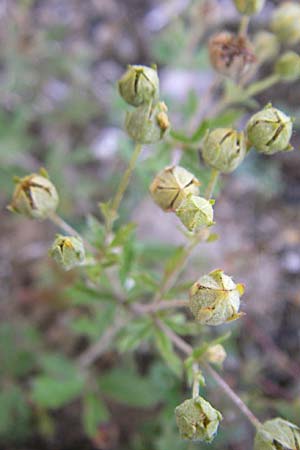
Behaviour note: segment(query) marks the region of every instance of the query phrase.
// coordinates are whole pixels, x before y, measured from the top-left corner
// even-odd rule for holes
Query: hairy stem
[[[217,181],[219,177],[220,173],[217,169],[212,168],[211,171],[210,177],[205,193],[205,197],[206,199],[210,199],[212,197]]]
[[[217,384],[239,409],[244,415],[252,424],[257,429],[261,424],[260,422],[252,412],[243,401],[233,390],[219,374],[212,368],[208,362],[201,362],[201,364],[204,368],[211,376]],[[193,349],[193,348],[161,321],[157,319],[156,323],[161,329],[171,340],[176,347],[181,350],[185,355],[190,355]]]
[[[80,237],[80,235],[75,229],[62,219],[59,215],[54,212],[53,212],[49,218],[53,223],[64,231],[68,234],[73,236]]]
[[[137,143],[132,154],[129,164],[121,180],[117,191],[112,201],[112,215],[113,219],[109,222],[108,227],[108,232],[110,232],[112,228],[114,219],[115,218],[121,202],[123,198],[125,192],[128,186],[134,169],[138,158],[142,149],[142,144]]]

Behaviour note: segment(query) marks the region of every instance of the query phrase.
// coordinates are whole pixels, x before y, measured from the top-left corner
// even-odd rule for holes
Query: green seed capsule
[[[260,12],[264,6],[265,2],[265,0],[233,0],[235,5],[237,9],[241,14],[248,15],[252,15]]]
[[[190,194],[198,195],[200,182],[194,177],[194,175],[182,167],[178,166],[172,166],[166,168],[156,176],[150,186],[150,193],[155,203],[161,207],[165,211],[173,211],[177,209],[185,198]]]
[[[204,198],[200,197],[196,195],[189,194],[186,198],[184,198],[180,205],[176,210],[176,214],[177,216],[189,231],[194,232],[198,231],[201,227],[210,226],[214,224],[213,219],[213,208],[214,200],[208,200]]]
[[[8,207],[9,210],[19,213],[33,219],[45,219],[55,211],[58,205],[59,200],[57,192],[55,187],[49,179],[46,171],[42,169],[40,174],[33,173],[21,179],[18,179],[11,203]]]
[[[300,431],[299,427],[287,421],[280,418],[274,418],[276,419],[269,420],[259,427],[255,439],[254,446],[254,450],[296,450],[300,448]]]
[[[136,142],[143,144],[152,144],[162,140],[169,130],[170,128],[170,123],[167,114],[167,108],[164,102],[159,102],[155,105],[145,104],[136,108],[134,111],[127,112],[125,122],[125,128],[129,136]]]
[[[289,151],[293,149],[290,143],[293,127],[291,118],[286,115],[278,109],[272,107],[272,105],[267,105],[264,109],[253,115],[248,122],[247,127],[246,126],[248,140],[258,152],[270,155],[282,151]]]
[[[53,258],[63,269],[67,271],[77,266],[80,266],[85,260],[85,251],[84,246],[82,240],[78,237],[73,236],[69,236],[57,235],[52,247],[49,252]]]
[[[176,407],[175,412],[176,421],[180,434],[183,439],[195,441],[201,441],[209,443],[213,440],[217,432],[219,424],[222,419],[222,415],[219,411],[212,407],[212,405],[203,398],[199,396],[198,397],[186,400],[183,403]]]
[[[275,33],[282,42],[288,45],[294,45],[300,42],[300,4],[295,2],[285,2],[275,10],[272,17],[271,26],[272,31]]]
[[[202,157],[207,165],[224,173],[229,173],[236,169],[243,160],[245,158],[247,150],[245,137],[243,132],[239,132],[230,128],[218,128],[207,133],[204,139],[202,150]]]
[[[140,65],[134,65],[129,67],[118,83],[119,92],[123,99],[129,104],[136,107],[146,103],[148,103],[159,98],[159,79],[157,73],[156,67],[152,68]]]
[[[244,292],[244,287],[240,284],[235,284],[229,276],[225,275],[223,271],[219,270],[215,270],[207,275],[202,276],[191,288],[190,293],[190,301],[189,305],[196,321],[202,324],[213,325],[219,325],[236,319],[240,317],[243,313],[238,313],[240,305],[240,298]]]
[[[283,54],[277,61],[275,65],[275,73],[279,75],[282,80],[293,82],[300,78],[300,57],[297,53],[292,51],[288,51]]]

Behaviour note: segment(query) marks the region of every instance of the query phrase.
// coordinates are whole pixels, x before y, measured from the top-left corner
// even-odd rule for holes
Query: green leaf
[[[71,326],[72,330],[80,335],[85,335],[95,340],[99,339],[99,338],[103,333],[106,329],[112,322],[115,314],[116,308],[115,302],[104,305],[100,305],[103,307],[96,309],[98,310],[91,315],[92,316],[82,315],[76,318],[71,322]]]
[[[244,109],[240,108],[227,108],[225,112],[220,114],[214,118],[210,119],[206,119],[200,122],[200,123],[195,131],[192,136],[188,136],[181,132],[171,131],[171,136],[176,140],[185,144],[194,144],[200,141],[204,136],[207,130],[211,128],[222,127],[230,127],[244,114]]]
[[[113,293],[109,292],[88,287],[82,282],[78,282],[73,286],[68,288],[64,291],[67,298],[71,300],[73,305],[77,306],[82,305],[91,305],[98,304],[102,302],[110,302],[114,300]]]
[[[198,107],[199,97],[194,89],[190,89],[188,93],[187,98],[182,110],[182,116],[186,119],[188,119],[192,117],[196,112]]]
[[[213,118],[208,121],[209,128],[226,127],[232,127],[237,120],[243,115],[245,111],[244,108],[227,108],[224,112]]]
[[[7,377],[23,376],[30,372],[35,365],[36,359],[34,350],[37,345],[38,341],[36,341],[37,336],[30,336],[30,328],[26,329],[13,329],[9,324],[2,324],[0,327],[0,340],[1,354],[0,375]]]
[[[120,261],[119,275],[121,283],[124,285],[124,284],[132,269],[133,264],[136,256],[135,245],[134,239],[130,239],[123,247],[123,251],[121,256]]]
[[[141,342],[150,337],[153,330],[153,321],[146,317],[132,322],[125,328],[119,341],[119,348],[121,352],[126,352],[130,350],[134,350],[138,347]]]
[[[40,406],[48,408],[58,408],[66,404],[77,397],[83,389],[84,385],[84,379],[82,375],[78,373],[78,370],[75,364],[65,356],[57,353],[51,353],[53,354],[42,355],[40,362],[41,367],[45,373],[38,376],[33,380],[32,399]]]
[[[111,371],[100,378],[99,383],[101,390],[110,397],[118,402],[123,403],[129,406],[136,407],[147,408],[155,405],[160,401],[160,397],[147,378],[138,376],[135,372],[119,368]]]
[[[18,386],[10,385],[2,387],[0,395],[0,435],[1,441],[6,442],[24,440],[31,431],[30,426],[31,410],[22,391]]]
[[[177,141],[184,143],[184,144],[188,144],[192,143],[192,141],[191,137],[187,136],[184,132],[172,130],[170,132],[170,136]]]
[[[47,376],[39,376],[34,380],[32,388],[32,400],[40,406],[54,409],[59,408],[67,404],[76,398],[82,393],[84,386],[84,378],[74,373],[72,377],[64,379],[54,378]]]
[[[174,331],[178,334],[181,335],[198,335],[199,333],[199,325],[193,321],[188,321],[185,315],[180,313],[176,313],[178,314],[171,315],[165,318],[164,317],[164,322]],[[190,287],[190,282],[189,285]],[[188,300],[187,303],[188,305]]]
[[[70,376],[75,372],[76,372],[76,368],[75,364],[62,354],[54,353],[49,353],[40,357],[40,364],[43,370],[47,375],[55,377],[62,377],[66,378]]]
[[[197,142],[201,140],[204,136],[206,132],[210,126],[210,122],[209,120],[205,120],[201,122],[194,133],[191,138],[191,142]]]
[[[89,317],[85,315],[81,315],[80,317],[73,319],[73,320],[70,325],[72,331],[79,335],[83,336],[87,336],[91,338],[92,339],[96,339],[99,335],[99,331],[97,322],[92,318]]]
[[[220,237],[219,234],[215,233],[211,233],[207,239],[206,242],[210,243],[213,242],[217,241],[219,238]]]
[[[250,97],[256,95],[261,92],[269,88],[274,85],[274,83],[279,81],[280,77],[276,75],[272,75],[268,77],[257,81],[253,83],[249,86],[247,88],[244,92],[246,97]]]
[[[104,243],[105,237],[105,229],[104,225],[100,222],[93,215],[89,215],[87,218],[88,236],[92,243],[97,247],[101,248]]]
[[[113,240],[110,245],[110,247],[113,247],[122,246],[127,243],[130,238],[132,235],[137,225],[133,223],[129,223],[119,228]]]
[[[83,418],[82,416],[83,421],[84,429],[87,435],[92,438],[96,435],[99,425],[104,422],[108,421],[110,415],[108,410],[104,402],[99,396],[94,393],[88,393],[83,399]]]
[[[165,279],[169,274],[173,272],[173,271],[180,263],[183,258],[184,258],[185,254],[185,247],[182,246],[175,249],[175,250],[167,261],[165,265],[164,275]]]
[[[155,339],[155,343],[157,347],[159,352],[167,364],[170,369],[179,377],[182,373],[182,362],[175,352],[174,352],[172,343],[169,337],[160,329],[156,328],[154,333]]]
[[[144,293],[147,289],[147,291],[152,292],[156,292],[159,286],[159,282],[155,277],[156,274],[152,274],[152,273],[148,271],[146,272],[141,272],[139,271],[138,273],[134,273],[132,276],[135,281],[135,283],[141,286],[143,290]]]
[[[112,209],[111,201],[107,201],[109,202],[103,202],[99,203],[99,207],[102,214],[105,219],[106,223],[108,223],[112,222],[117,219],[118,216],[117,215]]]

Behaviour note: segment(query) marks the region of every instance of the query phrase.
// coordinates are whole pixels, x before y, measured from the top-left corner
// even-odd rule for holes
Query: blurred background
[[[142,345],[131,355],[122,355],[115,348],[103,354],[93,369],[102,389],[103,403],[99,411],[91,398],[79,399],[78,386],[72,363],[89,342],[99,338],[108,324],[99,317],[93,322],[82,305],[89,296],[72,288],[77,272],[61,273],[46,253],[57,229],[50,223],[32,221],[11,214],[5,210],[13,189],[13,178],[46,167],[60,194],[59,213],[84,234],[95,216],[101,221],[98,203],[111,198],[132,151],[132,143],[121,129],[126,107],[117,94],[116,83],[128,63],[157,64],[161,81],[161,95],[168,106],[171,123],[176,131],[199,125],[193,118],[200,107],[210,112],[217,97],[208,95],[216,76],[209,63],[206,45],[208,36],[220,29],[238,30],[240,18],[230,0],[0,0],[0,194],[1,211],[0,232],[0,448],[4,450],[168,450],[189,450],[200,448],[239,450],[252,448],[253,432],[231,403],[208,383],[207,395],[224,415],[221,431],[212,446],[185,443],[179,439],[173,415],[174,408],[187,394],[185,383],[172,374],[149,345]],[[201,273],[221,267],[247,286],[242,308],[248,315],[231,326],[232,335],[225,345],[228,354],[222,375],[237,390],[261,419],[279,415],[300,425],[300,184],[299,127],[300,83],[279,84],[255,98],[260,106],[270,102],[296,118],[293,140],[295,151],[270,157],[250,153],[241,167],[232,175],[222,177],[218,187],[221,192],[216,209],[216,229],[221,239],[196,251],[185,280],[196,279]],[[148,196],[148,185],[155,174],[176,157],[177,147],[168,142],[144,149],[121,211],[121,220],[137,222],[136,252],[147,256],[156,270],[184,239],[175,218],[161,212]],[[268,0],[262,13],[251,21],[250,37],[261,29],[267,29],[271,11],[281,2]],[[196,152],[184,154],[181,163],[205,181],[207,173]],[[251,111],[247,106],[234,118],[241,128]],[[270,62],[260,66],[258,77],[270,74]],[[62,392],[50,381],[61,377]]]

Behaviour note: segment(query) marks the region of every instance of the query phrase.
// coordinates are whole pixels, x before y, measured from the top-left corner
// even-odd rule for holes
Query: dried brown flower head
[[[252,45],[246,37],[228,32],[224,31],[217,34],[211,37],[208,44],[210,60],[215,70],[224,75],[234,79],[238,79],[245,74],[256,60]]]

